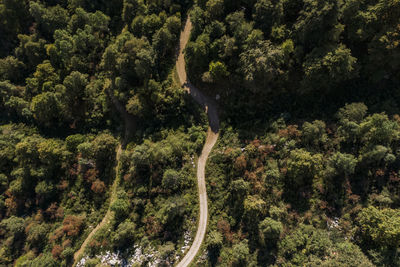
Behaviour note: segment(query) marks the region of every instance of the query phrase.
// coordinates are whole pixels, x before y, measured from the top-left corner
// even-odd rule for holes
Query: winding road
[[[208,215],[207,196],[205,178],[205,168],[208,157],[219,136],[219,120],[216,103],[211,99],[202,94],[198,89],[191,84],[187,77],[185,65],[185,61],[183,51],[189,39],[192,27],[192,24],[188,16],[183,32],[180,37],[179,52],[176,64],[176,68],[182,88],[188,92],[192,96],[195,101],[203,107],[208,116],[209,124],[206,141],[201,154],[198,160],[197,169],[198,188],[200,209],[199,222],[195,238],[189,250],[182,260],[177,265],[177,267],[184,267],[189,266],[196,256],[204,239],[207,227]],[[103,219],[91,232],[85,240],[78,251],[74,255],[74,267],[83,254],[84,250],[97,231],[110,222],[112,215],[111,209],[108,208],[106,215]],[[126,127],[126,131],[129,131],[130,126],[135,125],[132,119],[127,117],[126,113],[119,103],[110,95],[119,112],[124,116]],[[110,207],[116,196],[116,191],[118,183],[117,177],[113,184],[111,194],[109,207]],[[119,169],[119,159],[122,149],[120,144],[117,153],[117,158],[116,175],[118,175]]]
[[[189,250],[182,260],[177,265],[177,267],[184,267],[189,266],[196,256],[204,239],[207,227],[208,215],[207,196],[205,178],[205,168],[208,157],[219,136],[218,132],[219,130],[219,120],[216,103],[211,99],[202,94],[197,88],[192,85],[188,79],[186,72],[185,61],[183,52],[189,39],[192,27],[192,24],[188,16],[183,32],[181,32],[178,58],[176,63],[176,67],[180,82],[183,88],[192,96],[194,100],[204,108],[208,116],[210,128],[208,129],[206,141],[201,154],[198,160],[197,169],[198,190],[199,194],[200,211],[198,227],[195,238]]]

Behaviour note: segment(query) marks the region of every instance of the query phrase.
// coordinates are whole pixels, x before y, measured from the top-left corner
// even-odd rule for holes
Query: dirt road
[[[82,255],[86,247],[91,240],[92,238],[97,232],[100,229],[105,225],[109,223],[112,217],[112,212],[110,208],[112,203],[115,201],[117,190],[118,183],[119,179],[117,177],[119,170],[118,165],[119,167],[119,158],[122,151],[122,148],[120,144],[117,151],[117,152],[115,173],[116,177],[112,186],[109,207],[106,213],[106,214],[102,220],[89,234],[81,246],[79,250],[75,252],[74,257],[74,262],[73,266],[75,266]]]
[[[184,267],[189,266],[197,254],[204,239],[207,227],[208,215],[207,196],[205,178],[205,168],[208,157],[218,138],[219,120],[216,104],[213,100],[208,98],[204,95],[195,87],[191,84],[187,77],[185,65],[185,61],[183,51],[188,41],[192,27],[192,23],[188,17],[184,30],[181,34],[180,41],[179,53],[176,66],[180,82],[183,87],[194,99],[198,103],[204,108],[207,113],[210,127],[208,129],[206,141],[198,161],[197,170],[198,189],[199,195],[200,211],[198,227],[195,238],[189,250],[183,259],[178,263],[177,267]]]

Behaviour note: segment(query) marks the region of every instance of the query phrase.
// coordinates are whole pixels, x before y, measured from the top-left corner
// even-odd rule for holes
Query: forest
[[[207,144],[208,112],[182,84],[176,65],[178,51],[183,49],[188,81],[216,104],[220,121],[217,144],[212,149],[205,166],[205,180],[208,198],[208,222],[204,240],[191,266],[400,266],[400,92],[400,0],[28,0],[0,0],[0,266],[38,267],[61,266],[174,266],[184,257],[195,237],[199,218],[198,161]],[[180,47],[180,37],[188,19],[192,26],[187,47]]]

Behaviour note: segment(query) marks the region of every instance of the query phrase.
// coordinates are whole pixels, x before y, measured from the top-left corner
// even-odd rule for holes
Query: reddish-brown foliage
[[[92,168],[87,170],[84,176],[85,180],[89,182],[92,182],[96,180],[98,176],[98,171],[95,169]]]
[[[376,169],[375,176],[378,177],[383,177],[385,173],[386,172],[382,169],[378,169],[377,171]]]
[[[18,206],[16,201],[14,197],[10,197],[5,200],[5,205],[7,208],[6,215],[8,216],[15,215],[17,212]]]
[[[95,240],[93,240],[89,243],[89,247],[93,248],[94,249],[99,248],[101,246],[100,242],[94,239]]]
[[[59,228],[55,231],[54,231],[53,235],[50,236],[49,239],[50,242],[54,242],[62,237],[64,234],[62,227]]]
[[[61,246],[57,245],[55,245],[52,249],[51,253],[52,253],[53,258],[58,259],[60,256],[63,250]]]
[[[151,236],[157,236],[163,229],[163,228],[160,222],[153,216],[150,216],[144,219],[144,223],[146,224],[146,233]]]
[[[129,174],[125,174],[123,177],[124,181],[126,182],[130,182],[132,178],[133,177]]]
[[[242,156],[237,157],[234,164],[234,168],[239,171],[244,171],[246,169],[247,163],[246,159],[244,155],[240,155]]]
[[[94,192],[98,194],[104,193],[106,189],[106,187],[103,181],[102,181],[98,179],[97,179],[92,183],[91,190]]]
[[[55,219],[56,218],[56,214],[58,207],[57,203],[53,202],[55,203],[51,203],[51,205],[46,209],[45,213],[47,217],[51,219]]]
[[[225,239],[230,243],[234,242],[233,241],[233,233],[231,232],[230,225],[228,221],[222,219],[218,221],[217,226],[218,231],[222,232]]]
[[[290,125],[285,129],[283,129],[279,130],[278,135],[281,137],[297,138],[301,136],[301,132],[298,130],[298,126],[296,125]]]
[[[74,177],[78,175],[79,171],[79,165],[76,163],[74,163],[69,169],[68,171],[70,176]]]
[[[61,180],[59,184],[58,183],[57,188],[60,190],[64,190],[68,188],[69,184],[70,183],[66,180]]]
[[[72,215],[69,215],[64,219],[62,228],[63,232],[67,234],[67,236],[74,236],[78,235],[82,227],[83,223],[83,219],[80,217]]]

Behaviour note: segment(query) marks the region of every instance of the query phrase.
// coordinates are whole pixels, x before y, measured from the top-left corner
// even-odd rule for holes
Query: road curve
[[[185,62],[183,51],[188,41],[192,27],[192,24],[188,16],[183,32],[181,32],[178,58],[176,63],[176,67],[180,82],[183,88],[192,96],[194,100],[204,108],[208,116],[209,124],[206,141],[201,154],[198,160],[197,169],[198,191],[199,195],[200,211],[198,226],[195,238],[189,250],[182,260],[177,265],[177,267],[184,267],[189,266],[197,254],[204,239],[207,227],[208,215],[207,196],[205,178],[205,168],[208,157],[219,136],[218,132],[219,128],[219,118],[215,102],[204,95],[195,87],[189,81],[186,73]]]

